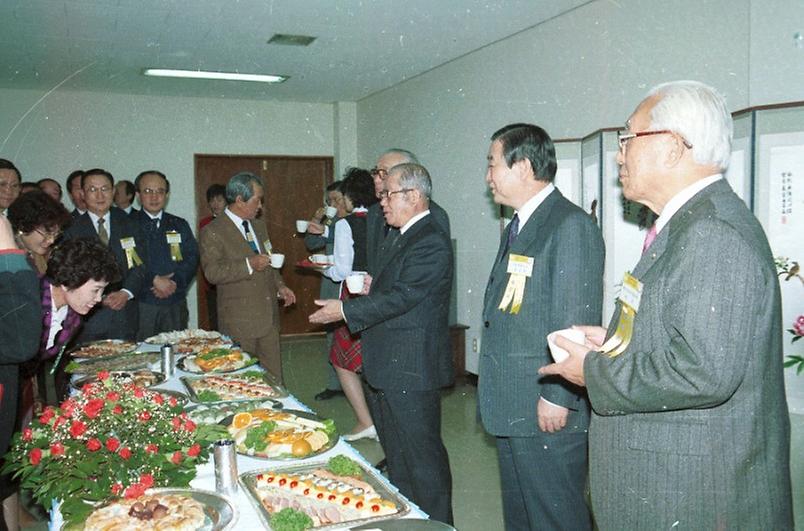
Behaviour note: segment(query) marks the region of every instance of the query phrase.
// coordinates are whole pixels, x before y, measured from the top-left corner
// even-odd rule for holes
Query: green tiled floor
[[[442,434],[450,456],[453,475],[453,502],[456,528],[462,531],[494,531],[503,529],[499,476],[493,440],[483,432],[476,419],[476,388],[469,384],[461,383],[444,393]],[[351,430],[354,420],[346,399],[341,396],[322,402],[315,402],[313,396],[324,388],[326,380],[326,357],[323,351],[324,340],[320,338],[283,340],[283,362],[285,370],[285,383],[292,393],[324,417],[332,418],[343,431]],[[804,531],[804,416],[792,414],[792,465],[793,493],[796,517],[796,528]],[[378,462],[384,456],[378,443],[370,440],[361,440],[353,444],[370,462]],[[43,522],[25,529],[38,530],[47,528]]]

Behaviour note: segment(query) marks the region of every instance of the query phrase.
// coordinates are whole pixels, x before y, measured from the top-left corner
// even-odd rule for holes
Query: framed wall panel
[[[602,187],[601,176],[602,132],[597,132],[584,138],[581,143],[581,185],[580,196],[582,208],[593,216],[599,225],[602,219]]]
[[[577,205],[582,206],[581,181],[581,140],[565,140],[555,142],[557,165],[557,171],[554,183],[564,196]]]
[[[730,163],[725,175],[735,193],[745,201],[749,208],[753,210],[753,158],[753,135],[755,115],[752,110],[733,114],[734,126],[734,134],[732,144],[732,153]]]
[[[755,212],[766,231],[774,256],[787,259],[791,266],[796,262],[804,269],[804,179],[804,105],[755,110],[755,133],[754,142],[756,157],[754,182]],[[780,279],[783,311],[783,329],[788,330],[798,316],[804,314],[804,272],[797,276],[782,275]],[[788,401],[791,411],[802,414],[804,410],[804,378],[788,370],[786,374]],[[785,354],[804,355],[804,342],[791,343],[792,335],[784,331]]]

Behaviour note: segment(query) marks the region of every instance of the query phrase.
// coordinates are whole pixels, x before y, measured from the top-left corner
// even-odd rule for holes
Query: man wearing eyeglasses
[[[20,194],[21,186],[21,177],[19,171],[13,163],[6,159],[0,159],[0,215],[6,215],[8,208]]]
[[[170,192],[170,182],[163,173],[155,170],[148,170],[139,174],[135,180],[134,186],[142,209],[133,211],[130,216],[140,227],[148,259],[145,266],[153,277],[152,285],[137,295],[139,315],[137,337],[140,341],[162,332],[187,329],[188,324],[187,291],[196,273],[199,257],[198,245],[186,220],[164,211]]]
[[[790,429],[784,386],[780,292],[773,257],[761,225],[723,178],[731,154],[732,120],[722,97],[712,88],[690,80],[655,86],[628,119],[617,159],[624,196],[647,206],[658,215],[654,233],[622,294],[608,331],[598,327],[585,328],[585,346],[558,338],[557,344],[571,353],[566,361],[540,369],[545,374],[558,374],[577,385],[586,385],[594,412],[590,428],[590,481],[593,510],[599,529],[793,529],[789,457]]]
[[[546,529],[584,530],[593,528],[584,494],[587,475],[587,432],[590,408],[584,391],[557,378],[539,378],[537,369],[550,361],[546,335],[576,323],[598,324],[601,320],[603,286],[604,246],[601,231],[588,214],[565,198],[553,184],[557,166],[554,144],[547,132],[535,125],[518,123],[503,127],[491,136],[486,179],[495,202],[516,210],[502,237],[486,288],[483,315],[484,325],[478,375],[478,397],[480,417],[485,431],[496,437],[506,530]]]
[[[383,244],[389,236],[393,238],[398,232],[386,222],[379,202],[369,208],[367,214],[367,249],[368,273],[372,272],[381,256]],[[416,155],[405,149],[393,148],[386,151],[379,157],[375,166],[370,171],[374,182],[375,192],[378,196],[384,189],[389,170],[397,165],[405,163],[420,164]],[[437,225],[446,236],[450,238],[450,226],[449,217],[442,207],[433,200],[430,200],[429,209]]]
[[[86,171],[81,179],[82,193],[88,211],[77,218],[64,234],[64,239],[86,238],[99,241],[111,250],[120,269],[122,280],[107,286],[102,303],[90,314],[77,338],[78,343],[103,339],[135,339],[138,323],[138,307],[131,299],[152,284],[153,277],[142,264],[147,261],[147,254],[139,227],[124,211],[112,206],[114,179],[111,173],[103,169],[97,168]]]
[[[417,504],[435,520],[452,524],[451,477],[447,452],[441,438],[441,388],[452,383],[453,377],[448,330],[448,318],[453,269],[451,244],[429,209],[432,184],[427,170],[420,165],[405,163],[391,168],[378,195],[385,219],[395,232],[386,243],[373,272],[367,295],[343,301],[336,300],[316,301],[322,308],[310,316],[310,322],[322,324],[345,320],[351,332],[361,332],[366,397],[387,461],[389,477],[402,493]]]

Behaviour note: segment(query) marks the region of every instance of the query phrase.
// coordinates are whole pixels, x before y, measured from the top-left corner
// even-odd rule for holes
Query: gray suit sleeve
[[[637,316],[636,327],[653,327],[654,337],[639,342],[656,344],[655,348],[638,351],[628,348],[619,357],[611,358],[592,352],[585,359],[584,372],[589,396],[596,413],[604,415],[711,407],[722,403],[731,397],[744,377],[753,350],[765,346],[753,344],[752,334],[764,312],[771,311],[774,276],[764,271],[757,253],[733,228],[720,221],[711,219],[697,222],[674,247],[685,250],[676,254],[671,275],[664,279],[661,288],[667,295],[662,302],[659,315]],[[723,255],[741,258],[722,260]]]
[[[556,230],[555,239],[560,242],[551,258],[553,293],[557,294],[551,298],[550,314],[560,323],[558,330],[579,324],[598,325],[601,320],[603,289],[603,275],[605,254],[603,240],[599,228],[582,214],[567,217]],[[555,404],[573,409],[577,408],[577,401],[582,398],[577,392],[573,392],[563,380],[544,378],[541,383],[541,397]]]

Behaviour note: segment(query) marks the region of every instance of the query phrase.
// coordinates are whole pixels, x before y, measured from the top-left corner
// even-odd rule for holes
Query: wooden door
[[[263,210],[260,219],[265,223],[274,249],[286,255],[282,273],[285,284],[296,293],[297,301],[294,306],[281,310],[281,335],[321,332],[319,326],[309,324],[307,317],[317,309],[313,301],[319,296],[320,276],[294,267],[297,262],[308,256],[302,237],[295,232],[295,219],[308,219],[323,203],[324,189],[333,179],[333,158],[327,157],[195,155],[195,191],[198,220],[209,215],[206,199],[206,189],[213,183],[226,184],[229,178],[239,172],[246,171],[261,176],[265,184],[265,196]],[[198,282],[198,323],[201,328],[209,328],[206,300],[206,283]]]

